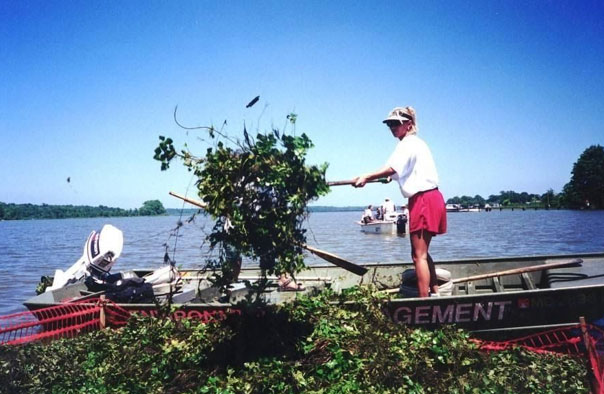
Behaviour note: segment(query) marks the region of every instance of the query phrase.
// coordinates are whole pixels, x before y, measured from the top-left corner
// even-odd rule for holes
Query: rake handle
[[[335,181],[327,182],[328,186],[334,186],[349,185],[353,185],[357,182],[354,180],[343,180],[341,181]],[[367,181],[367,183],[382,183],[386,184],[393,180],[389,177],[385,178],[380,178],[372,180]]]

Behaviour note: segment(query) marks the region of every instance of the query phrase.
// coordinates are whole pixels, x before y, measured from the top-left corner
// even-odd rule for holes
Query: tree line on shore
[[[565,185],[560,193],[556,193],[551,188],[543,194],[531,194],[524,192],[519,193],[512,191],[502,191],[497,195],[491,195],[486,199],[479,195],[472,196],[456,196],[447,200],[447,204],[458,204],[465,208],[470,207],[485,207],[485,205],[508,207],[522,206],[558,209],[604,209],[604,148],[599,145],[593,145],[585,150],[574,165],[570,181]]]
[[[565,203],[564,197],[562,193],[557,194],[550,188],[545,194],[530,194],[526,192],[519,193],[514,191],[502,191],[497,195],[491,195],[486,199],[479,195],[471,196],[464,195],[462,196],[456,196],[447,200],[447,204],[454,204],[459,205],[463,208],[477,207],[484,208],[487,204],[492,207],[531,207],[559,209],[568,207]]]
[[[22,204],[6,203],[0,202],[0,220],[50,219],[67,218],[114,217],[137,216],[149,216],[162,215],[167,212],[159,200],[150,200],[144,202],[140,208],[134,209],[126,209],[109,207],[101,205],[96,207],[90,206],[58,205],[52,205],[44,204],[40,205],[30,204]]]

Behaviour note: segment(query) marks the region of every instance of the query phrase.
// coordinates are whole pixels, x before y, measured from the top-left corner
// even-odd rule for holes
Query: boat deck
[[[456,284],[452,295],[462,295],[553,288],[560,288],[604,284],[604,253],[548,256],[538,256],[499,258],[483,258],[437,261],[435,266],[450,271],[453,279],[509,270],[531,266],[569,261],[579,257],[583,262],[580,267],[562,268],[532,272],[515,275],[503,276]],[[404,271],[413,268],[412,262],[379,262],[363,265],[369,270],[364,276],[360,277],[351,273],[330,265],[310,266],[302,275],[328,278],[336,291],[356,285],[372,284],[381,289],[391,289],[399,286],[401,282],[401,276]],[[252,268],[244,271],[257,274]]]

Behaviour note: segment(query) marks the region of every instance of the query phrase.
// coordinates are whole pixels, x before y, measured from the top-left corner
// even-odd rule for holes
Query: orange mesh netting
[[[506,350],[519,346],[538,353],[549,352],[572,354],[580,354],[586,352],[581,335],[580,325],[574,326],[551,330],[511,340],[503,341],[487,341],[473,340],[479,345],[481,349],[491,351]]]
[[[72,303],[68,303],[41,309],[13,314],[0,317],[0,344],[17,345],[39,340],[48,340],[75,336],[81,333],[93,331],[105,326],[117,327],[125,324],[131,314],[113,302],[96,298]]]
[[[543,353],[554,353],[587,356],[589,360],[593,377],[593,384],[594,392],[604,394],[604,331],[597,326],[590,324],[579,324],[551,330],[507,341],[488,341],[474,340],[482,350],[495,351],[510,349],[514,347],[521,347],[534,352]]]

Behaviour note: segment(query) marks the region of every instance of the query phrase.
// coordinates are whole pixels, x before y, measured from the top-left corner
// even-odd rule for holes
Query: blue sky
[[[197,138],[202,132],[186,132],[173,124],[173,108],[178,105],[180,122],[192,126],[228,123],[228,132],[237,136],[246,123],[248,130],[283,128],[288,112],[298,113],[297,133],[306,132],[316,145],[309,155],[309,163],[329,162],[328,180],[346,179],[381,167],[397,143],[381,121],[393,106],[413,105],[417,110],[420,136],[428,143],[435,158],[445,199],[461,194],[489,196],[505,189],[540,194],[552,187],[557,193],[570,178],[573,163],[588,146],[604,143],[604,3],[597,1],[421,1],[409,2],[229,1],[4,1],[0,2],[0,131],[2,139],[0,162],[0,201],[16,203],[79,204],[134,208],[151,199],[160,199],[167,208],[181,206],[167,191],[191,192],[192,176],[180,165],[162,173],[152,157],[160,135],[171,135],[179,146],[187,141],[191,149],[200,153],[206,148]],[[396,185],[369,185],[362,190],[340,186],[314,204],[322,205],[363,205],[382,201],[385,196],[404,202]],[[249,110],[244,105],[258,94],[261,100]]]

